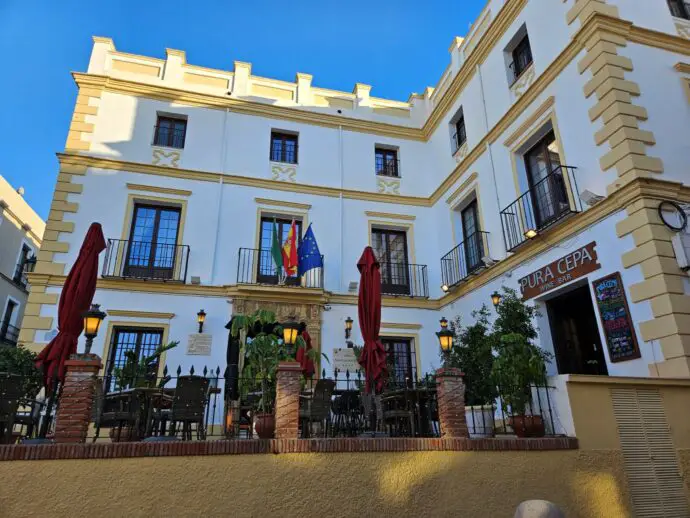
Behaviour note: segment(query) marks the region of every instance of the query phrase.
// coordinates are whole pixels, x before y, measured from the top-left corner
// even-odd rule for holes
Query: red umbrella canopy
[[[358,309],[359,322],[364,342],[363,350],[358,361],[365,371],[366,393],[371,392],[372,388],[377,392],[382,391],[386,376],[386,357],[384,348],[379,339],[379,333],[381,321],[381,281],[379,265],[372,248],[367,246],[357,264],[361,275],[359,288]]]
[[[296,360],[300,365],[303,373],[305,377],[310,378],[315,374],[315,365],[313,360],[308,356],[308,352],[313,349],[310,335],[308,331],[305,327],[301,334],[302,337],[305,342],[305,347],[300,347],[297,351],[296,356]]]
[[[98,255],[106,248],[106,244],[101,225],[97,223],[92,223],[86,235],[78,256],[69,273],[62,290],[58,307],[58,333],[38,355],[36,366],[43,369],[46,389],[51,390],[55,377],[62,382],[65,374],[64,362],[77,351],[78,338],[83,330],[83,312],[89,309],[95,292],[98,272]]]

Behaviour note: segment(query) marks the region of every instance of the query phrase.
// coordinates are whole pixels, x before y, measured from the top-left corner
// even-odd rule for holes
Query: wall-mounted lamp
[[[197,321],[199,325],[198,332],[201,333],[203,332],[203,325],[205,321],[206,315],[205,311],[202,308],[197,314]]]
[[[533,239],[534,238],[538,235],[538,231],[537,230],[532,228],[528,228],[524,233],[525,238],[529,240]]]
[[[352,318],[348,316],[345,321],[345,336],[346,340],[350,338],[353,324],[353,320]]]
[[[441,290],[445,293],[447,293],[449,291],[450,287],[446,284],[445,283],[441,285]]]
[[[502,299],[501,295],[498,291],[494,291],[491,295],[492,305],[496,308],[498,307]]]

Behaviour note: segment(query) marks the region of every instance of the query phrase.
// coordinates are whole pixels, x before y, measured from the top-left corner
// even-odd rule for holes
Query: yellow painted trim
[[[391,323],[383,322],[380,326],[381,328],[390,329],[398,329],[415,330],[420,329],[423,327],[421,324],[407,323]]]
[[[98,376],[104,376],[107,365],[115,327],[132,327],[154,329],[159,329],[163,330],[161,344],[169,344],[169,322],[164,322],[158,323],[134,321],[115,321],[107,320],[108,324],[103,347],[102,360],[102,367]],[[167,351],[160,355],[159,369],[157,375],[162,377],[166,362]],[[182,341],[178,347],[184,347]]]
[[[458,188],[454,190],[452,194],[446,199],[446,204],[452,204],[457,197],[475,180],[478,178],[478,173],[474,172],[458,187]]]
[[[678,62],[674,67],[675,70],[680,73],[690,74],[690,63]]]
[[[397,214],[391,213],[387,213],[371,211],[365,211],[365,215],[369,217],[390,219],[394,219],[412,221],[416,219],[416,215]]]
[[[260,204],[291,208],[305,210],[310,210],[312,206],[311,204],[307,204],[280,200],[276,200],[265,198],[255,197],[254,199],[256,203]]]
[[[130,183],[126,183],[127,189],[140,191],[174,195],[183,196],[191,196],[193,191],[186,190],[146,185]]]
[[[109,317],[116,317],[140,318],[157,319],[171,319],[175,317],[175,313],[156,312],[146,311],[123,310],[108,308],[107,313]]]
[[[117,59],[113,59],[111,63],[112,70],[153,77],[160,77],[161,68],[156,66],[138,62],[128,61]]]
[[[549,96],[512,134],[502,143],[507,147],[511,148],[517,139],[525,140],[521,138],[548,110],[554,106],[555,102],[555,96]]]

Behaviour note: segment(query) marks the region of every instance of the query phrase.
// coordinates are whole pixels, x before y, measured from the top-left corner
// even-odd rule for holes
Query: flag
[[[283,264],[283,259],[280,242],[278,234],[275,218],[273,224],[272,236],[271,255],[276,266],[277,274],[280,276],[282,272]]]
[[[301,277],[303,275],[308,271],[315,268],[319,268],[323,267],[323,261],[314,235],[310,224],[299,247],[298,252],[299,263],[298,266],[298,272]]]
[[[290,227],[287,237],[282,248],[282,261],[284,270],[287,276],[294,276],[297,272],[298,263],[296,242],[297,236],[297,232],[295,220],[293,220]]]

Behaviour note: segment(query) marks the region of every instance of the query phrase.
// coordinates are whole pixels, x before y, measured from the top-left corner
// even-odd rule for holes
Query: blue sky
[[[43,218],[47,217],[58,165],[55,155],[64,145],[77,91],[69,72],[86,70],[94,35],[112,37],[118,50],[165,58],[165,47],[186,50],[188,63],[230,70],[234,60],[252,62],[255,75],[293,81],[296,71],[314,74],[314,86],[351,91],[356,81],[373,85],[372,95],[405,101],[410,93],[436,83],[449,61],[447,50],[453,37],[465,34],[486,0],[377,0],[362,1],[302,0],[292,1],[258,0],[246,2],[211,0],[118,0],[114,2],[63,0],[0,0],[0,55],[4,59],[0,95],[5,100],[0,118],[0,172],[14,187],[25,186],[27,200]]]

